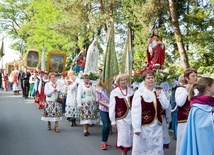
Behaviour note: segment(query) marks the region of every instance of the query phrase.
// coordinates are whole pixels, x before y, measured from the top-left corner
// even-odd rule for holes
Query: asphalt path
[[[55,133],[53,129],[54,124],[52,124],[52,130],[48,131],[47,128],[47,122],[41,121],[42,110],[37,108],[37,105],[33,103],[33,99],[25,99],[20,95],[13,95],[12,91],[5,92],[1,90],[0,93],[0,155],[120,155],[122,151],[115,149],[116,138],[116,134],[114,129],[113,134],[109,136],[109,143],[113,146],[105,151],[101,150],[101,134],[102,126],[98,124],[94,126],[89,128],[90,135],[87,137],[83,136],[83,129],[77,120],[78,127],[70,127],[68,122],[63,115],[63,120],[59,122],[60,133]],[[175,149],[175,140],[172,139],[172,133],[170,132],[171,136],[171,140],[170,149],[165,151],[165,155],[174,155]],[[130,151],[127,155],[131,155]]]

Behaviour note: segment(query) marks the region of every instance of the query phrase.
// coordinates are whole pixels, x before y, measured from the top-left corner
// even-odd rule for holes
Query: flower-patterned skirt
[[[58,121],[62,120],[62,108],[61,104],[58,103],[53,101],[46,101],[46,102],[43,114],[41,120],[46,121]]]
[[[75,118],[79,117],[80,113],[79,114],[79,110],[77,106],[66,105],[66,110],[65,108],[66,114],[65,112],[65,117],[70,118]]]
[[[97,105],[96,101],[89,101],[85,103],[82,103],[82,111],[80,113],[80,124],[95,124],[99,122],[98,113],[99,112],[98,107],[98,103]]]

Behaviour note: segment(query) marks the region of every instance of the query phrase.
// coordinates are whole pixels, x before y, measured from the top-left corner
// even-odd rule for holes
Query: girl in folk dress
[[[60,90],[59,86],[57,86],[56,81],[56,77],[55,73],[50,73],[49,76],[50,82],[48,82],[45,86],[45,90],[44,90],[46,97],[46,104],[44,110],[43,116],[42,116],[41,120],[46,121],[48,121],[48,130],[51,130],[51,122],[55,122],[55,126],[54,128],[55,132],[59,133],[61,131],[58,128],[58,121],[62,120],[62,112],[61,105],[56,101],[58,97],[58,94]]]
[[[45,72],[44,73],[42,80],[39,81],[38,92],[39,90],[39,102],[38,107],[39,109],[43,109],[45,105],[46,99],[45,92],[44,91],[46,83],[50,82],[49,81],[48,77],[48,73],[46,72]]]
[[[68,120],[72,122],[70,125],[70,126],[74,127],[72,126],[77,126],[76,122],[76,118],[79,117],[79,111],[77,105],[77,99],[76,101],[77,95],[77,88],[78,84],[76,80],[75,81],[75,76],[73,71],[69,71],[68,74],[69,79],[68,84],[67,96],[66,101],[66,107],[65,112],[66,110],[65,116],[66,116]]]
[[[21,92],[21,82],[19,78],[18,79],[19,74],[19,71],[18,70],[14,70],[13,73],[13,79],[12,77],[13,87],[14,95],[18,95],[19,93],[20,90]]]
[[[133,100],[132,108],[131,112],[132,116],[132,125],[134,130],[133,145],[132,155],[164,155],[163,144],[164,144],[163,139],[163,130],[161,113],[162,109],[168,109],[170,106],[170,104],[166,97],[164,93],[161,89],[154,89],[155,80],[153,71],[147,71],[143,73],[143,80],[145,84],[145,86],[140,87],[135,93]]]
[[[93,86],[89,83],[89,77],[86,73],[83,77],[83,83],[81,83],[78,87],[77,96],[77,100],[78,106],[80,113],[80,124],[83,124],[84,136],[88,136],[89,134],[88,130],[89,126],[89,124],[95,124],[99,122],[98,113],[98,104],[96,103],[95,94]]]
[[[39,75],[36,80],[35,83],[35,88],[36,92],[35,101],[38,105],[39,110],[40,109],[43,109],[45,105],[46,99],[45,93],[44,92],[45,84],[49,81],[48,77],[48,73],[44,73],[43,71],[39,71]]]
[[[180,155],[209,155],[214,154],[214,129],[214,97],[213,99],[214,93],[214,81],[212,78],[206,77],[201,77],[197,83],[193,85],[190,89],[189,96],[191,109],[189,115],[186,126],[186,128],[181,146]],[[197,89],[199,94],[195,96],[194,89]]]
[[[39,70],[38,73],[38,75],[35,80],[34,87],[36,94],[35,92],[34,102],[39,105],[38,106],[39,108],[40,95],[39,88],[39,84],[42,79],[43,75],[43,71]]]
[[[113,128],[117,128],[117,141],[116,148],[122,150],[122,155],[127,155],[127,152],[132,149],[132,134],[131,115],[131,111],[130,111],[134,92],[131,88],[127,86],[127,75],[123,74],[117,76],[116,81],[116,82],[118,86],[111,92],[110,96],[109,115],[111,122]]]
[[[29,93],[29,97],[34,97],[35,96],[34,92],[35,94],[34,85],[36,77],[35,79],[36,76],[37,78],[37,72],[33,73],[32,71],[29,81],[30,85]]]

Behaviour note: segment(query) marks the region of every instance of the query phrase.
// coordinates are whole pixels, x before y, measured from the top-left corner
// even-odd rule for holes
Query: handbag
[[[59,104],[63,104],[64,103],[64,99],[65,99],[63,94],[58,94],[58,96],[56,102],[61,103]]]

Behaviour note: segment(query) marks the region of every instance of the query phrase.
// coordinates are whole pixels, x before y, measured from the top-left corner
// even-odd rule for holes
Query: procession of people
[[[120,150],[122,155],[127,155],[130,150],[132,155],[164,155],[164,150],[170,148],[170,139],[168,127],[172,119],[171,117],[172,103],[176,104],[175,108],[177,113],[176,131],[175,135],[177,139],[175,155],[202,155],[203,153],[212,155],[214,152],[214,143],[213,139],[214,133],[214,82],[213,78],[203,77],[198,78],[196,69],[187,68],[179,78],[179,84],[174,90],[174,99],[168,99],[162,87],[156,87],[155,74],[156,69],[160,70],[164,64],[165,45],[163,43],[156,30],[149,40],[149,44],[147,50],[148,68],[142,71],[142,84],[136,89],[130,86],[128,82],[130,77],[123,73],[118,74],[111,85],[112,89],[110,93],[106,90],[106,86],[102,79],[101,68],[98,68],[99,52],[97,47],[98,41],[95,39],[90,46],[86,54],[83,48],[76,58],[75,56],[73,68],[58,75],[53,72],[49,73],[38,69],[33,71],[28,70],[27,66],[23,66],[21,70],[14,70],[11,74],[12,89],[17,96],[21,91],[24,98],[32,98],[42,112],[41,121],[47,121],[47,130],[52,130],[52,123],[54,123],[54,131],[60,134],[60,122],[65,115],[72,128],[78,125],[83,125],[83,137],[93,136],[90,132],[90,126],[99,123],[101,118],[102,125],[101,138],[101,149],[106,150],[111,146],[108,141],[111,128],[116,129],[116,148]],[[98,79],[94,82],[90,81],[89,72],[96,74],[100,74]],[[3,79],[4,83],[4,90],[8,83],[8,78],[6,72]],[[79,77],[82,72],[83,76]]]

